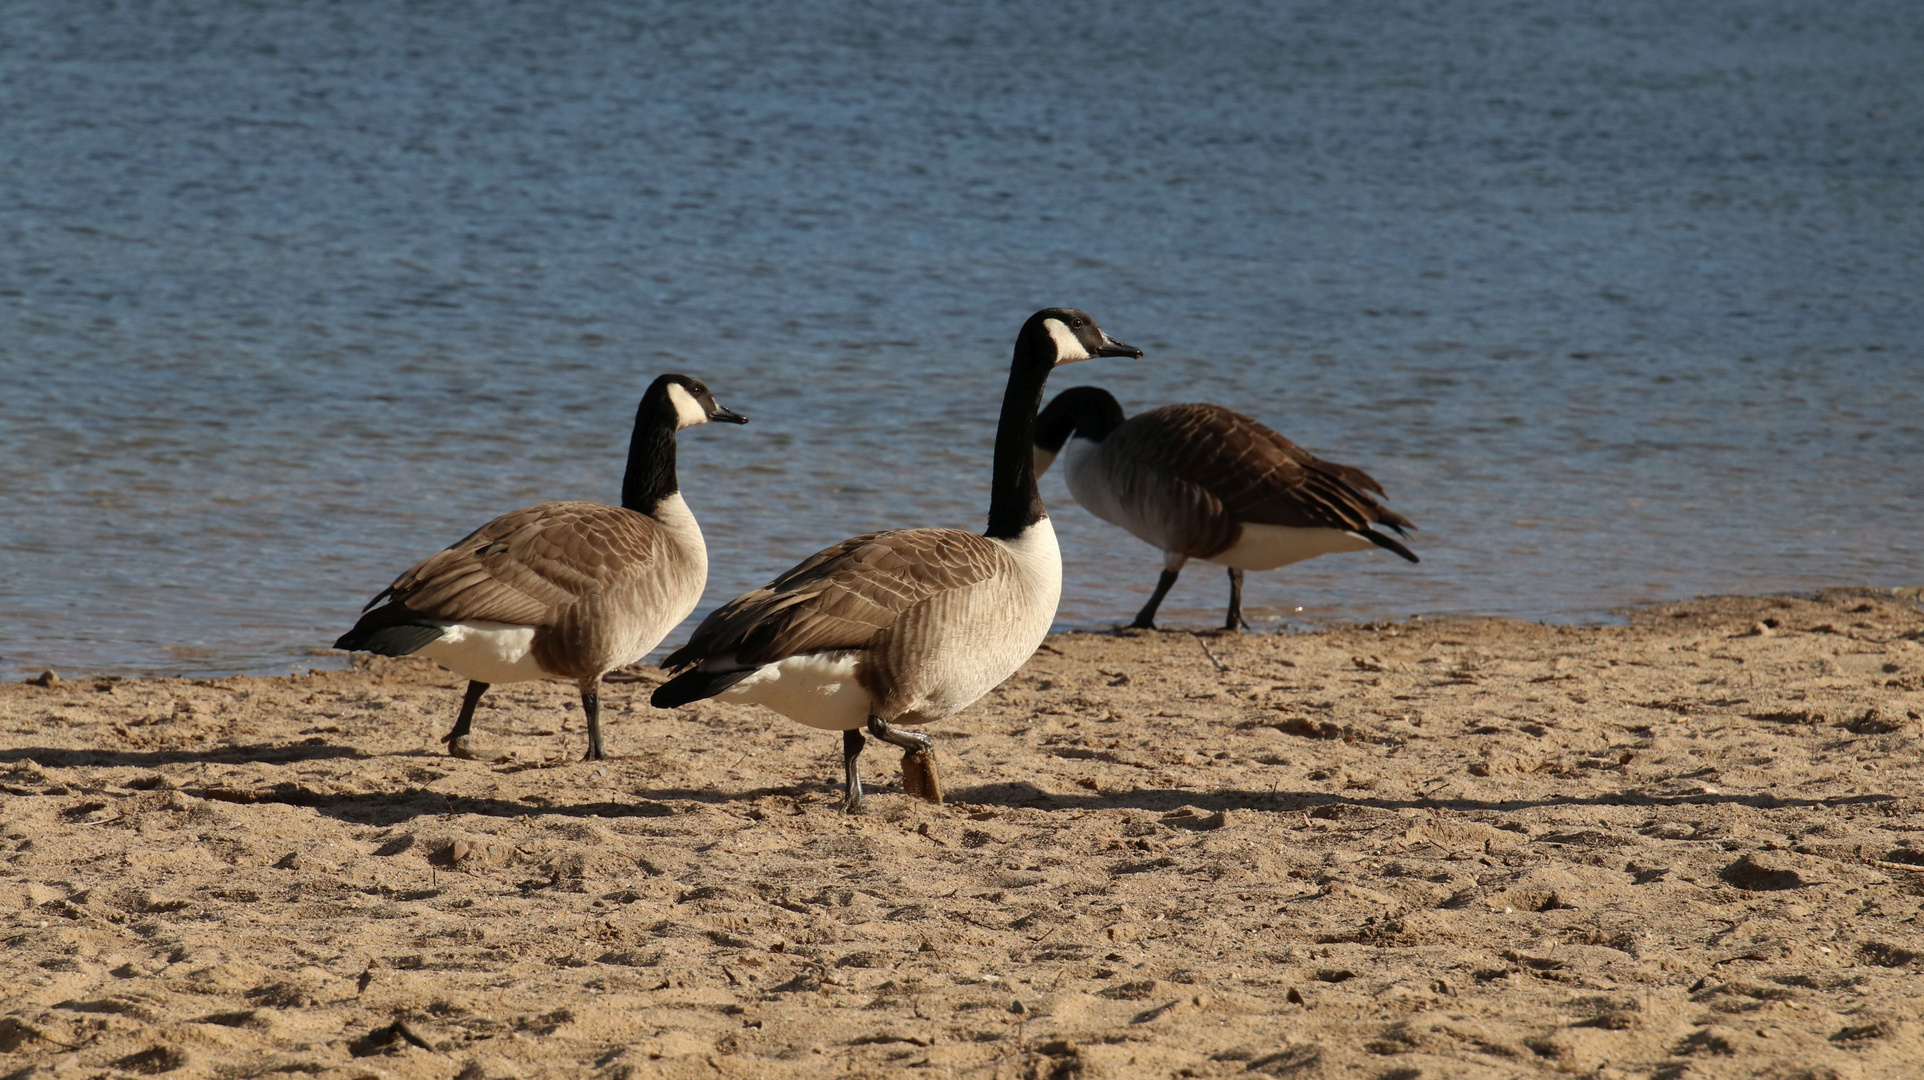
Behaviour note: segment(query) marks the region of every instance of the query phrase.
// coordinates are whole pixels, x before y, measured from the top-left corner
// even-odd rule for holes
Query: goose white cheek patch
[[[707,412],[686,388],[676,383],[671,383],[668,387],[668,395],[676,410],[678,430],[708,422]]]
[[[1059,320],[1051,318],[1046,320],[1044,324],[1054,343],[1057,355],[1056,366],[1090,359],[1090,354],[1082,343],[1064,323]]]

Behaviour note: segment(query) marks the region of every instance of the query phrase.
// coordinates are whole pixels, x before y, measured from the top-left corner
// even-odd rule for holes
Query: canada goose
[[[366,605],[355,627],[335,641],[334,648],[396,656],[419,653],[470,679],[454,729],[444,739],[455,757],[474,757],[469,733],[476,705],[491,684],[542,679],[576,682],[588,727],[588,761],[605,759],[599,724],[599,681],[606,672],[638,660],[693,611],[706,584],[707,556],[700,528],[679,494],[675,465],[676,431],[713,420],[744,424],[747,418],[718,405],[703,382],[680,374],[663,374],[652,383],[638,405],[619,507],[587,502],[550,502],[507,513],[404,572]]]
[[[1397,539],[1368,527],[1380,523],[1402,536],[1416,527],[1369,496],[1385,494],[1376,481],[1359,469],[1319,459],[1257,421],[1221,406],[1203,403],[1167,405],[1127,419],[1115,397],[1098,387],[1077,387],[1061,392],[1038,417],[1034,472],[1040,477],[1067,445],[1066,479],[1072,496],[1091,513],[1164,550],[1165,567],[1151,597],[1131,626],[1151,629],[1158,608],[1188,558],[1204,559],[1228,567],[1231,589],[1225,629],[1243,629],[1241,598],[1244,571],[1271,569],[1327,553],[1384,548],[1414,563],[1420,560]]]
[[[667,709],[710,697],[761,704],[810,727],[843,732],[847,812],[864,806],[858,761],[865,742],[861,729],[902,748],[905,789],[934,803],[943,799],[928,737],[897,728],[945,719],[977,700],[1021,666],[1048,634],[1060,595],[1061,566],[1055,535],[1038,495],[1031,451],[1036,415],[1052,367],[1097,356],[1141,356],[1140,350],[1112,339],[1080,310],[1049,307],[1030,317],[1018,334],[996,435],[987,528],[983,534],[945,528],[895,530],[859,535],[815,554],[762,588],[744,594],[705,617],[687,644],[664,658],[663,667],[678,673],[652,694],[653,705]]]

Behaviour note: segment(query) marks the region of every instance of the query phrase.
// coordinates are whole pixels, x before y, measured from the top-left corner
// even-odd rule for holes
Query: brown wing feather
[[[741,596],[706,616],[687,644],[664,659],[661,666],[674,671],[711,657],[732,656],[743,665],[761,665],[797,655],[865,648],[906,610],[938,593],[963,588],[991,576],[1008,563],[1008,554],[984,536],[961,530],[926,528],[873,533],[854,537],[815,554],[766,585]]]
[[[368,607],[389,599],[416,614],[453,621],[489,621],[532,626],[551,626],[567,609],[643,571],[661,556],[662,537],[648,517],[623,508],[583,502],[561,502],[534,506],[502,515],[400,575]]]
[[[1407,521],[1376,502],[1367,492],[1383,493],[1379,483],[1358,468],[1323,461],[1254,419],[1216,405],[1197,403],[1166,406],[1131,417],[1103,442],[1106,453],[1112,440],[1123,439],[1116,449],[1152,469],[1174,478],[1185,489],[1197,513],[1242,523],[1363,530],[1372,522],[1399,529],[1411,527]],[[1223,546],[1236,538],[1232,531]]]

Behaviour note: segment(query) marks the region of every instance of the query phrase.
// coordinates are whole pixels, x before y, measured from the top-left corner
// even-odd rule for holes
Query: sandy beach
[[[1023,670],[937,736],[949,803],[932,806],[902,796],[894,753],[869,750],[870,812],[840,814],[838,740],[760,711],[710,702],[673,714],[647,706],[650,672],[604,695],[611,762],[584,763],[580,708],[566,685],[497,687],[476,719],[488,763],[443,754],[460,683],[429,663],[386,661],[300,677],[198,681],[77,678],[0,686],[0,971],[0,1075],[234,1077],[842,1076],[1115,1077],[1912,1077],[1924,1059],[1924,722],[1924,618],[1911,595],[1844,589],[1810,598],[1706,599],[1637,611],[1626,627],[1574,628],[1495,620],[1414,620],[1263,637],[1166,632],[1054,635]]]

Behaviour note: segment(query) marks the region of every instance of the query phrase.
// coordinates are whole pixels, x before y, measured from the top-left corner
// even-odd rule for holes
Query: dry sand
[[[306,677],[206,681],[84,679],[0,688],[0,919],[0,1076],[828,1076],[1751,1077],[1917,1076],[1924,1067],[1924,756],[1924,615],[1889,591],[1840,591],[1809,599],[1712,599],[1638,612],[1626,628],[1569,628],[1484,620],[1414,621],[1281,636],[1065,635],[939,737],[949,805],[921,805],[900,794],[894,754],[870,750],[871,812],[839,814],[837,739],[755,710],[707,703],[676,714],[649,708],[646,681],[607,694],[612,762],[583,764],[580,712],[566,686],[498,687],[476,725],[506,762],[454,761],[440,751],[459,683],[430,665],[390,662]]]

